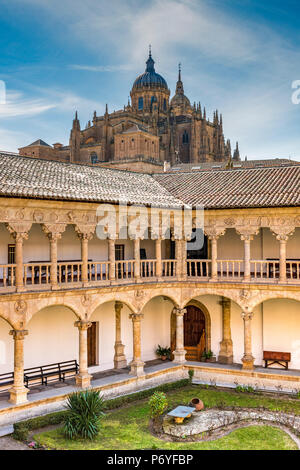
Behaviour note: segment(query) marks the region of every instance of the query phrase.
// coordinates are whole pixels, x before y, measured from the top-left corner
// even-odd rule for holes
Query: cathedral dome
[[[168,86],[166,81],[162,76],[155,72],[154,64],[155,64],[154,60],[153,60],[150,51],[149,57],[146,63],[147,64],[146,71],[136,79],[133,85],[133,89],[154,88],[160,88],[168,90]]]

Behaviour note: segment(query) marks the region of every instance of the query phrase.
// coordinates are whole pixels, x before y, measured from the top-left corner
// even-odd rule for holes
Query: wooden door
[[[92,326],[86,331],[88,331],[87,335],[88,349],[88,367],[92,366],[97,365],[97,322],[92,322]]]
[[[184,346],[187,352],[186,357],[187,360],[192,360],[199,361],[203,352],[205,348],[205,317],[202,311],[198,307],[194,306],[186,306],[187,312],[184,316]]]

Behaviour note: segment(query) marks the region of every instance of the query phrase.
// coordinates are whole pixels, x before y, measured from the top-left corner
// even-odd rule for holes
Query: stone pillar
[[[121,311],[123,307],[122,303],[117,301],[116,303],[115,301],[115,344],[114,348],[115,350],[114,361],[114,365],[115,369],[121,369],[127,366],[127,361],[125,356],[124,351],[125,346],[122,344],[121,333]]]
[[[213,236],[210,238],[211,242],[211,277],[213,281],[217,280],[218,276],[217,254],[217,244],[218,236]]]
[[[174,312],[176,316],[176,348],[173,354],[174,357],[173,362],[178,363],[182,363],[186,362],[185,358],[186,352],[184,349],[184,314],[185,314],[187,310],[186,309],[174,308]]]
[[[282,283],[286,283],[286,252],[287,246],[288,236],[284,235],[277,235],[276,237],[280,244],[280,277],[279,281]]]
[[[161,278],[162,274],[162,249],[161,251],[162,240],[161,238],[157,238],[155,241],[155,245],[156,261],[156,276],[159,278]]]
[[[14,341],[14,383],[10,391],[10,397],[9,401],[14,404],[18,405],[27,402],[27,397],[28,389],[24,385],[24,339],[28,332],[27,330],[11,330],[10,333],[13,337]]]
[[[23,252],[23,244],[24,240],[28,239],[28,233],[33,223],[22,222],[18,223],[6,223],[7,228],[11,234],[15,241],[15,262],[16,266],[15,277],[15,283],[17,292],[21,292],[24,291],[24,275]]]
[[[233,364],[233,344],[231,336],[231,300],[223,298],[221,302],[222,308],[223,329],[222,340],[220,343],[220,350],[218,358],[218,362],[224,364]]]
[[[116,275],[116,271],[115,252],[115,240],[113,239],[108,239],[108,250],[109,268],[109,279],[111,280],[115,280]]]
[[[224,235],[226,230],[225,228],[219,227],[217,228],[213,226],[209,227],[205,227],[205,233],[211,242],[211,281],[215,282],[216,281],[218,280],[218,266],[217,261],[218,259],[217,242],[220,236]]]
[[[176,239],[175,242],[175,250],[176,266],[176,270],[177,278],[180,279],[184,279],[186,276],[186,241],[183,239]]]
[[[144,363],[141,359],[141,321],[143,317],[143,314],[140,313],[136,314],[130,314],[129,318],[132,319],[133,329],[133,360],[130,364],[131,369],[129,374],[139,376],[144,375]]]
[[[254,237],[250,235],[242,235],[241,238],[244,242],[244,280],[245,282],[249,282],[251,278],[251,262],[250,264],[251,258],[251,241]]]
[[[50,278],[51,288],[54,290],[58,288],[58,276],[57,253],[57,245],[58,241],[61,237],[67,225],[60,224],[62,225],[57,224],[51,225],[45,224],[41,227],[48,238],[50,243],[50,260],[51,264],[50,267]]]
[[[82,388],[86,388],[90,387],[91,381],[92,376],[88,372],[88,353],[87,334],[87,330],[91,327],[92,323],[85,321],[78,321],[73,325],[78,328],[79,332],[79,373],[76,377],[76,385]]]
[[[244,323],[244,355],[242,359],[243,365],[243,369],[252,370],[254,367],[254,358],[252,354],[252,342],[251,321],[253,316],[253,312],[242,312],[242,316]]]
[[[140,240],[141,239],[138,238],[134,239],[134,276],[136,280],[139,280],[140,278]]]

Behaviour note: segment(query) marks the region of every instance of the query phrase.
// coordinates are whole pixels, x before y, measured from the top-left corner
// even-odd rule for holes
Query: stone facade
[[[160,172],[163,162],[176,163],[224,162],[231,160],[232,154],[230,141],[224,139],[222,115],[215,111],[212,121],[207,118],[205,106],[202,111],[200,103],[192,105],[185,95],[180,68],[175,94],[170,101],[170,91],[166,82],[155,70],[154,61],[150,52],[145,73],[139,76],[134,83],[130,93],[131,101],[123,109],[109,113],[107,105],[104,116],[98,116],[95,110],[92,121],[88,122],[85,129],[81,129],[77,111],[74,119],[68,147],[58,143],[52,147],[42,141],[38,141],[26,147],[20,148],[20,155],[56,160],[116,167],[137,171]],[[240,160],[238,143],[232,157],[235,162]]]

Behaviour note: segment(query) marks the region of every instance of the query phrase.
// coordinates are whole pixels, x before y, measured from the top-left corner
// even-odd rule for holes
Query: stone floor
[[[11,451],[12,450],[30,450],[30,448],[25,444],[21,442],[15,440],[11,437],[7,436],[0,438],[0,451],[7,450]]]

